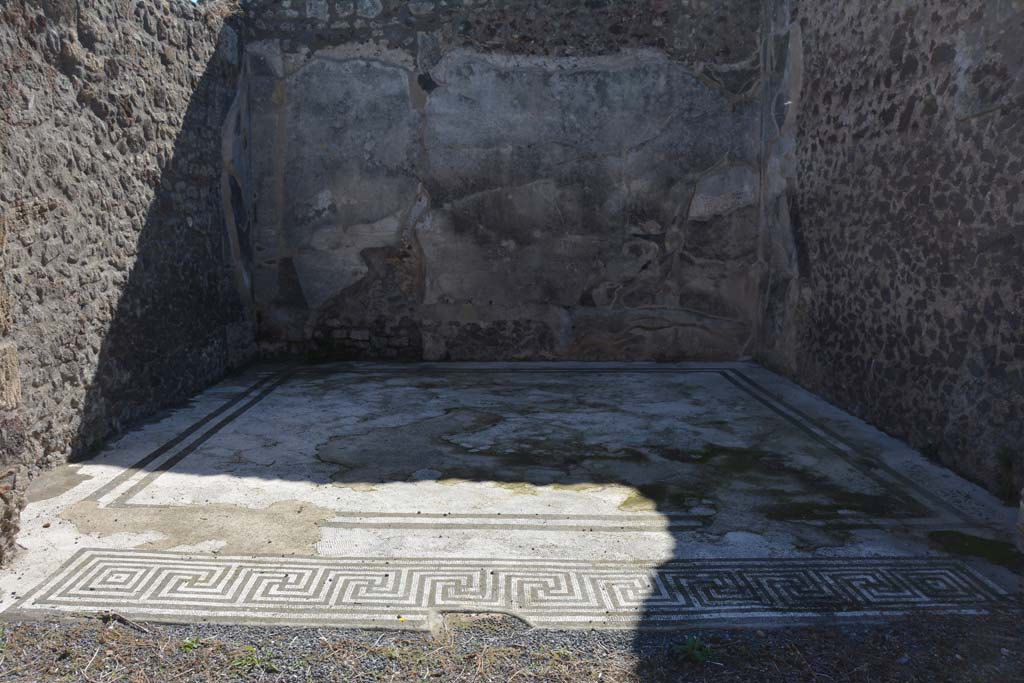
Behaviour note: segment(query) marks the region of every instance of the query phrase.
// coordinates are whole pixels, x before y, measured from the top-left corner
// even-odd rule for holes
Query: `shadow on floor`
[[[329,373],[305,367],[303,376],[278,385],[289,373],[270,373],[248,389],[215,390],[220,406],[183,432],[188,444],[155,471],[206,478],[230,474],[255,502],[264,498],[269,482],[299,482],[364,491],[395,482],[482,482],[529,495],[540,489],[580,491],[618,485],[636,491],[618,507],[624,514],[665,518],[670,548],[647,554],[673,558],[657,569],[653,596],[645,600],[640,619],[645,627],[679,626],[668,619],[683,599],[691,610],[707,605],[757,607],[770,612],[789,600],[813,612],[863,608],[855,596],[820,589],[824,583],[854,573],[853,581],[877,586],[891,566],[846,566],[822,579],[806,566],[823,534],[835,534],[831,542],[841,548],[851,527],[828,528],[841,508],[856,527],[857,517],[913,518],[927,512],[908,496],[858,493],[857,470],[808,439],[794,446],[793,428],[763,407],[747,413],[730,384],[714,373],[578,373],[413,371]],[[703,545],[704,564],[689,562],[701,532],[720,537],[725,531],[767,535],[778,552],[807,543],[799,559],[758,560],[764,548],[752,547],[747,563],[715,559]],[[406,497],[402,513],[444,512],[446,506],[421,492],[421,500]],[[186,498],[215,504],[224,479],[211,487],[196,479]],[[899,534],[873,546],[900,554]],[[189,482],[165,484],[150,506]],[[685,642],[683,630],[679,642],[700,658],[700,641]],[[132,487],[121,502],[144,492],[152,481]],[[652,647],[650,637],[638,631],[636,650]],[[537,557],[559,557],[546,550]],[[344,545],[345,530],[335,536]],[[132,514],[123,508],[112,516]]]

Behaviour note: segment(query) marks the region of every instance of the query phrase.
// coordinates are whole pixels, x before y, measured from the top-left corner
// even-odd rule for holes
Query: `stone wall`
[[[224,22],[229,13],[226,3],[208,3],[199,8],[183,0],[95,1],[39,0],[4,4],[0,12],[0,212],[0,225],[6,234],[3,274],[9,296],[0,310],[0,466],[5,473],[0,514],[2,560],[9,550],[25,481],[34,471],[85,454],[106,436],[161,407],[182,400],[245,360],[254,350],[252,318],[234,272],[231,243],[225,237],[221,195],[221,127],[236,91],[239,42],[237,33]]]
[[[794,15],[803,42],[803,84],[797,140],[798,181],[788,209],[799,249],[800,283],[791,292],[787,329],[791,343],[769,358],[776,367],[790,368],[800,382],[1002,495],[1012,498],[1024,481],[1024,138],[1024,5],[1019,0],[801,2]]]
[[[37,470],[81,455],[123,426],[187,396],[254,356],[257,336],[264,352],[317,352],[350,359],[722,359],[752,355],[1007,497],[1024,483],[1024,44],[1024,7],[1020,0],[816,3],[784,0],[245,0],[240,18],[229,0],[194,5],[184,0],[33,0],[0,8],[0,134],[0,231],[4,278],[0,286],[0,562],[10,551],[25,482]]]
[[[262,347],[268,351],[317,351],[348,358],[447,359],[734,359],[752,351],[763,314],[762,292],[772,277],[760,226],[762,126],[761,4],[746,2],[604,1],[352,2],[346,1],[247,2],[247,42],[233,178],[240,238],[251,270]]]
[[[5,282],[0,279],[0,469],[0,560],[0,565],[11,555],[15,536],[18,530],[19,515],[23,502],[25,474],[18,465],[22,460],[25,444],[25,425],[20,416],[21,392],[17,349],[12,338],[11,303],[10,295]],[[0,219],[0,254],[3,254],[6,241],[7,222]]]

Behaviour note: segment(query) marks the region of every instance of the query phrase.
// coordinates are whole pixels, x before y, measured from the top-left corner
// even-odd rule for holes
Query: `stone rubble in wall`
[[[638,47],[658,49],[681,61],[706,65],[738,64],[756,51],[756,38],[761,22],[760,11],[751,11],[749,0],[703,0],[685,3],[668,0],[621,0],[599,4],[567,0],[439,0],[435,2],[400,0],[241,0],[250,39],[281,38],[287,50],[336,45],[370,39],[379,40],[396,49],[415,49],[416,33],[437,34],[452,46],[512,54],[567,56],[585,56]],[[744,70],[729,77],[750,87],[752,72]]]
[[[1024,7],[1021,3],[962,0],[958,2],[890,3],[793,2],[793,19],[802,29],[804,84],[794,153],[799,167],[791,198],[791,215],[799,217],[802,267],[800,306],[791,306],[794,333],[788,341],[792,362],[787,368],[803,385],[1014,503],[1024,482],[1024,239],[1024,192],[1020,186],[1024,171]]]
[[[4,332],[6,348],[13,348],[20,374],[23,397],[14,417],[5,408],[0,420],[0,468],[14,468],[16,483],[3,493],[2,519],[16,518],[28,478],[39,470],[87,452],[103,438],[147,414],[208,384],[247,352],[227,346],[252,343],[229,329],[247,324],[234,294],[221,284],[231,267],[221,257],[219,128],[214,120],[235,87],[231,68],[219,64],[232,29],[224,25],[231,2],[206,3],[98,0],[87,5],[63,0],[29,0],[0,7],[0,69],[6,76],[0,87],[0,217],[8,236],[3,265],[14,327]],[[158,308],[163,320],[190,320],[180,327],[184,340],[145,318]],[[7,558],[12,530],[2,522],[0,560]],[[182,284],[195,273],[195,292]],[[154,375],[167,372],[161,384]]]

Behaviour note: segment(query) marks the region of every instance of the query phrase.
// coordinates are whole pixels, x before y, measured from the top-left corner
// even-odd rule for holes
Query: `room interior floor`
[[[1020,577],[970,548],[1009,547],[1015,513],[988,493],[786,380],[753,364],[596,364],[592,363],[410,364],[339,363],[322,365],[264,365],[232,377],[109,444],[93,459],[44,474],[33,482],[20,536],[21,554],[0,576],[6,618],[113,612],[137,620],[427,628],[445,611],[504,612],[546,628],[680,627],[701,624],[781,624],[814,619],[877,619],[914,610],[981,611],[1018,593]]]

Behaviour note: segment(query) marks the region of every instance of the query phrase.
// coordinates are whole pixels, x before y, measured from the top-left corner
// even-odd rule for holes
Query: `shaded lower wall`
[[[801,2],[792,15],[802,37],[803,87],[798,117],[796,181],[790,191],[788,211],[798,248],[801,276],[791,292],[791,304],[783,313],[786,343],[765,349],[764,359],[793,373],[801,383],[1003,496],[1014,496],[1024,482],[1024,45],[1024,2],[999,0],[885,2]]]
[[[19,526],[19,515],[24,502],[25,474],[20,465],[23,460],[26,430],[20,414],[21,392],[17,348],[12,338],[11,303],[10,295],[5,282],[0,279],[0,469],[0,560],[0,565],[10,556]],[[6,244],[6,221],[0,220],[0,255]]]
[[[769,277],[760,220],[762,66],[759,44],[763,5],[743,0],[685,3],[655,0],[426,2],[309,0],[286,3],[246,1],[248,35],[234,169],[241,242],[250,255],[260,341],[265,351],[317,351],[348,358],[448,359],[722,359],[751,354],[763,309],[761,293]]]
[[[40,0],[4,4],[0,12],[0,223],[6,236],[3,273],[9,297],[0,308],[0,462],[5,472],[0,509],[0,561],[9,556],[27,479],[36,471],[85,454],[102,439],[162,407],[185,399],[253,355],[254,333],[246,293],[237,286],[231,247],[225,235],[220,189],[222,170],[221,129],[237,89],[239,34],[225,23],[230,3],[212,2],[198,8],[182,0],[96,1]]]

